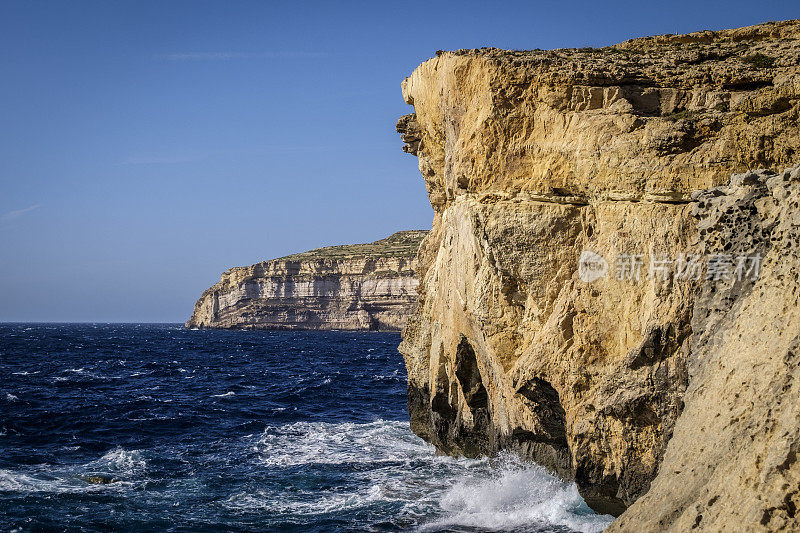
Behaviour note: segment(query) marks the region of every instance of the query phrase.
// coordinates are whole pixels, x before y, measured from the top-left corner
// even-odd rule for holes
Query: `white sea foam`
[[[19,397],[10,393],[7,393],[6,395],[6,399],[10,402],[15,402],[19,401]]]
[[[259,490],[252,494],[240,493],[233,495],[224,502],[225,507],[235,510],[251,512],[256,511],[292,515],[307,515],[340,514],[350,512],[354,512],[374,504],[386,503],[387,499],[383,494],[380,485],[374,485],[365,487],[355,492],[331,492],[321,493],[317,491],[299,491],[290,498],[283,497],[277,498],[270,491]]]
[[[96,471],[124,476],[140,475],[147,470],[147,462],[141,451],[135,450],[127,450],[118,446],[104,454],[101,458],[86,465],[86,469],[92,471]]]
[[[371,376],[372,381],[392,381],[402,379],[397,370],[389,374],[376,374]]]
[[[428,447],[407,430],[407,422],[388,422],[383,420],[365,424],[344,423],[300,422],[280,427],[268,427],[258,441],[254,448],[263,463],[268,465],[291,466],[310,464],[338,464],[356,462],[377,462],[394,461],[406,459]],[[401,438],[406,432],[408,437]]]
[[[113,379],[119,379],[121,376],[104,375],[93,372],[83,367],[79,368],[74,368],[66,369],[64,372],[71,374],[67,376],[61,376],[55,377],[55,381],[69,381],[75,379],[88,378],[105,381]]]
[[[235,396],[235,392],[231,391],[221,394],[213,395],[210,397],[220,398],[224,398],[231,397]]]
[[[439,530],[457,526],[468,526],[480,529],[514,529],[536,525],[561,525],[577,531],[592,533],[600,533],[610,522],[612,517],[594,515],[582,500],[574,484],[564,482],[554,477],[538,466],[522,466],[507,458],[507,463],[498,471],[487,477],[485,474],[471,475],[459,480],[445,492],[439,503],[446,515],[421,528],[425,530]]]
[[[0,492],[4,491],[23,492],[37,492],[43,489],[48,482],[40,480],[28,475],[4,469],[0,469]]]
[[[103,491],[122,491],[130,489],[134,484],[124,481],[116,481],[111,484],[98,484],[88,483],[82,478],[86,473],[72,468],[66,467],[58,469],[44,466],[40,468],[34,468],[33,471],[24,473],[0,468],[0,492],[35,493],[49,493],[56,494],[98,492]]]
[[[91,486],[87,487],[85,483],[78,484],[79,480],[75,480],[75,483],[71,483],[66,479],[49,476],[45,474],[28,474],[4,469],[0,469],[0,492],[39,493],[37,492],[56,493],[78,492],[97,487]]]
[[[461,528],[488,529],[497,531],[536,527],[560,526],[587,533],[601,532],[611,521],[611,517],[594,515],[580,497],[574,484],[561,481],[535,465],[525,465],[511,457],[473,460],[436,456],[432,448],[411,433],[407,422],[378,421],[365,424],[300,422],[284,426],[267,428],[252,447],[261,463],[270,468],[304,467],[306,472],[347,463],[360,463],[352,479],[356,488],[333,490],[324,493],[305,491],[278,494],[263,490],[235,493],[224,502],[225,507],[241,512],[261,512],[312,515],[358,511],[377,504],[389,504],[397,508],[397,519],[407,524],[419,524],[419,531],[449,531]]]

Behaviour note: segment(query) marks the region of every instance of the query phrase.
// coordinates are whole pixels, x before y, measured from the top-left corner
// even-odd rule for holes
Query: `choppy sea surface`
[[[0,531],[550,531],[602,531],[611,517],[594,515],[573,486],[551,476],[539,467],[519,464],[511,458],[472,460],[436,456],[433,448],[411,433],[405,408],[405,369],[397,350],[398,334],[329,332],[189,331],[179,325],[0,324]]]

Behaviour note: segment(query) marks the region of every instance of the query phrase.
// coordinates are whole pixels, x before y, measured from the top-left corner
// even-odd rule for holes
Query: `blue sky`
[[[432,215],[414,157],[404,154],[393,124],[400,115],[410,112],[400,96],[400,81],[437,50],[491,46],[520,49],[608,45],[635,36],[733,27],[800,16],[796,0],[777,2],[450,2],[111,2],[34,2],[5,0],[0,7],[0,321],[186,321],[197,297],[227,268],[325,245],[373,241],[397,230],[429,227]]]

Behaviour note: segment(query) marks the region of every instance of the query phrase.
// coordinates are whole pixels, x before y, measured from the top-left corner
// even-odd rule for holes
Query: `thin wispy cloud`
[[[17,210],[13,210],[5,213],[0,217],[0,221],[5,222],[9,222],[20,218],[40,208],[40,204],[36,204],[26,208]]]
[[[129,157],[121,161],[119,164],[124,165],[144,165],[177,164],[195,162],[208,158],[208,154],[203,154],[201,155],[142,155]]]
[[[226,61],[248,59],[296,58],[315,58],[328,56],[329,54],[321,52],[287,51],[282,51],[278,52],[247,53],[235,52],[207,52],[173,53],[156,56],[160,59],[175,62],[196,61]]]

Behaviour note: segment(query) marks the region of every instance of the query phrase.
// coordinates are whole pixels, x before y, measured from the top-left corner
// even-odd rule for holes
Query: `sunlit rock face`
[[[414,273],[415,256],[420,243],[427,231],[407,231],[396,233],[385,239],[368,244],[328,247],[260,263],[247,267],[232,268],[223,274],[219,283],[206,290],[196,304],[193,314],[186,326],[199,328],[392,330],[400,330],[416,305],[418,283]]]
[[[574,481],[593,509],[623,516],[611,527],[632,531],[699,528],[718,530],[735,523],[765,529],[796,522],[798,471],[793,459],[797,442],[797,396],[785,381],[795,373],[790,326],[797,313],[797,256],[791,249],[791,226],[800,213],[794,198],[798,171],[747,173],[749,168],[783,169],[797,163],[800,144],[800,22],[788,21],[732,30],[635,39],[609,48],[543,51],[466,50],[438,53],[403,81],[403,95],[415,111],[397,122],[407,152],[416,155],[435,213],[433,228],[420,247],[417,268],[420,302],[403,335],[412,429],[445,453],[473,456],[511,449]],[[707,261],[698,273],[687,267],[687,258],[731,255],[732,270],[738,258],[764,257],[759,280],[707,279]],[[597,274],[581,273],[581,258],[593,258]],[[755,365],[768,372],[762,381],[744,373]],[[753,309],[747,319],[734,318],[748,304]],[[747,464],[746,476],[734,480],[736,468]],[[760,340],[740,338],[748,330]]]

